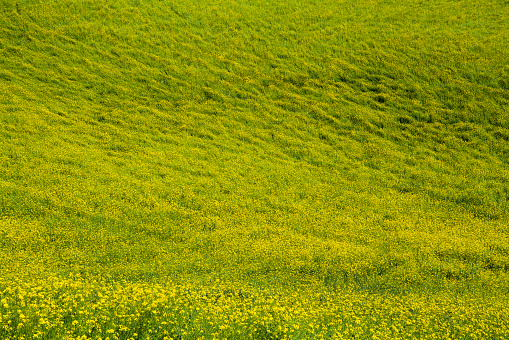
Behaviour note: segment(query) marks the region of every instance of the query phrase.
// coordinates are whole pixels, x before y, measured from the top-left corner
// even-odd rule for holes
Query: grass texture
[[[287,0],[171,0],[0,0],[0,339],[505,339],[509,337],[509,54],[509,1],[379,0]]]

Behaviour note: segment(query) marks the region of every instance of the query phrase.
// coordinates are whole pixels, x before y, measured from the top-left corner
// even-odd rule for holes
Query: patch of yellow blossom
[[[119,282],[54,277],[31,281],[0,281],[0,338],[17,340],[26,339],[112,340],[123,339],[347,339],[500,339],[509,338],[509,308],[507,304],[437,293],[428,296],[413,294],[404,295],[376,294],[358,290],[299,292],[281,288],[277,289],[254,287],[238,283],[215,282],[206,286],[195,284],[169,282],[162,284]]]

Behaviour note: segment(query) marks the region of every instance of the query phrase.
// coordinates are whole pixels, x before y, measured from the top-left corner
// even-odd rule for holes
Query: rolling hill
[[[487,2],[420,0],[319,1],[227,0],[198,1],[120,0],[74,1],[0,0],[0,326],[0,337],[14,339],[353,339],[503,339],[509,336],[507,294],[509,287],[509,2],[501,0]]]

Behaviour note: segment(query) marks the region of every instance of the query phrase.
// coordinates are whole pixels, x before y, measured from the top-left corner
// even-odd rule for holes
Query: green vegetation
[[[0,338],[15,339],[338,339],[355,337],[361,339],[503,339],[509,337],[509,96],[509,1],[379,0],[356,1],[194,0],[0,0]]]

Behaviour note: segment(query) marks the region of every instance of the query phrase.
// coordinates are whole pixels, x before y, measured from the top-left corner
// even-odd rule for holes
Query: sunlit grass
[[[0,248],[1,338],[184,339],[318,339],[322,338],[411,339],[495,339],[508,337],[506,298],[509,279],[508,201],[509,197],[509,39],[507,2],[462,1],[228,1],[70,1],[0,0]]]

